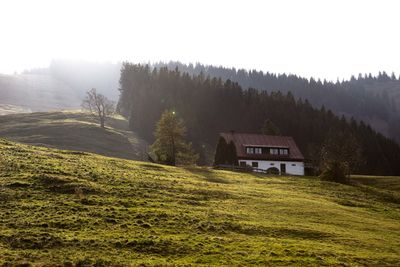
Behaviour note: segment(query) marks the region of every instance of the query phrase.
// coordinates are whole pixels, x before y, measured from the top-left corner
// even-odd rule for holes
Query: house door
[[[280,166],[281,174],[285,174],[286,172],[286,164],[285,163],[281,163]]]

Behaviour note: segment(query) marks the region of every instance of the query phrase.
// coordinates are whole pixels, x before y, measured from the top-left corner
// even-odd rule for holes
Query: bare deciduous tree
[[[113,114],[115,110],[115,106],[114,102],[108,99],[108,98],[101,94],[97,93],[96,89],[92,87],[92,89],[88,91],[82,103],[82,108],[88,111],[99,119],[100,125],[103,129],[105,126],[105,121],[107,117]]]
[[[322,171],[321,177],[338,182],[344,183],[348,182],[351,174],[362,163],[363,159],[361,145],[354,135],[339,131],[329,133],[327,138],[322,146],[320,167]]]

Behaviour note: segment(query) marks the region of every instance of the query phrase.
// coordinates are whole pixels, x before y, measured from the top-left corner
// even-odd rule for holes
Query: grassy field
[[[352,175],[352,180],[361,184],[370,186],[383,189],[400,192],[400,186],[399,177],[393,176],[372,176],[358,175],[354,175],[353,177]]]
[[[35,145],[63,149],[82,151],[95,153],[107,156],[141,160],[147,158],[146,154],[147,144],[128,129],[128,123],[124,118],[117,116],[109,119],[106,123],[106,129],[102,129],[94,118],[87,114],[76,112],[38,112],[36,113],[14,114],[0,116],[0,137],[19,142]]]
[[[332,266],[400,266],[400,199],[399,192],[360,183],[353,186],[337,184],[306,177],[269,177],[212,170],[205,168],[180,168],[106,157],[81,152],[65,151],[19,144],[0,139],[0,265],[9,266],[24,264],[55,266],[164,266],[187,265],[220,266],[254,265],[265,266]]]

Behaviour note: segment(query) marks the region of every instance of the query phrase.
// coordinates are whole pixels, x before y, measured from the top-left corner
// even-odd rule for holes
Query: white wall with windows
[[[299,161],[277,161],[255,160],[245,160],[239,159],[239,165],[242,166],[248,166],[259,169],[266,170],[270,169],[271,168],[277,168],[280,173],[284,173],[294,175],[304,175],[304,163]]]

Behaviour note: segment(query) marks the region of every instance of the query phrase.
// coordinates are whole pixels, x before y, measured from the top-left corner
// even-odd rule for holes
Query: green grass
[[[355,175],[351,177],[353,180],[365,185],[373,186],[374,187],[388,190],[400,192],[400,188],[399,177],[393,176],[373,176],[359,175]]]
[[[27,263],[40,266],[155,266],[195,265],[212,266],[244,266],[248,265],[271,266],[386,266],[400,266],[400,197],[398,192],[365,185],[342,185],[307,177],[273,177],[213,170],[206,168],[179,168],[106,157],[85,153],[29,146],[2,140],[0,144],[0,265],[9,266]]]
[[[0,136],[7,139],[28,144],[63,149],[82,151],[95,153],[107,156],[129,159],[146,159],[146,153],[147,144],[128,129],[128,122],[120,116],[116,116],[107,120],[105,129],[100,128],[94,116],[77,112],[36,112],[38,113],[14,114],[0,116]]]

